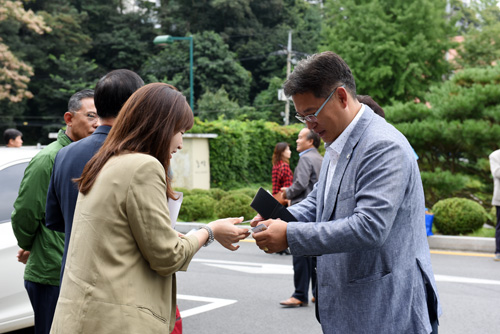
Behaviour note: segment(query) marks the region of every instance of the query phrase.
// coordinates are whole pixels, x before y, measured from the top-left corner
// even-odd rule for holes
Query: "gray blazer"
[[[297,166],[294,171],[293,184],[286,191],[286,198],[291,200],[292,205],[300,202],[313,190],[314,184],[318,181],[323,158],[316,148],[313,147],[311,150],[303,154],[300,158]]]
[[[289,222],[287,230],[288,244],[293,255],[320,255],[317,260],[318,282],[318,307],[322,329],[326,333],[430,333],[431,329],[426,299],[425,281],[429,283],[433,306],[441,313],[425,229],[425,207],[423,189],[418,167],[414,154],[406,138],[382,118],[375,115],[368,106],[352,132],[339,158],[329,193],[325,194],[326,173],[329,159],[324,158],[319,180],[314,189],[304,201],[288,209],[300,222]]]

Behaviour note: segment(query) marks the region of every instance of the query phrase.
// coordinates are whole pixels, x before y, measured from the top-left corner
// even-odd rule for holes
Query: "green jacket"
[[[50,144],[36,155],[31,161],[26,169],[19,189],[19,193],[14,205],[14,210],[11,217],[13,230],[20,247],[31,252],[24,273],[24,280],[44,284],[59,286],[61,265],[64,246],[64,233],[52,231],[45,226],[45,210],[47,193],[54,162],[56,155],[61,148],[71,143],[70,138],[65,134],[64,130],[60,130],[56,141]]]

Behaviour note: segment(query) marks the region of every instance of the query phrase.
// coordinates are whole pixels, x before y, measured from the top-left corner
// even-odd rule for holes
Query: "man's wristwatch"
[[[201,229],[206,229],[209,235],[208,240],[206,242],[203,246],[206,247],[210,245],[214,240],[214,235],[212,230],[208,225],[205,225],[201,226]]]

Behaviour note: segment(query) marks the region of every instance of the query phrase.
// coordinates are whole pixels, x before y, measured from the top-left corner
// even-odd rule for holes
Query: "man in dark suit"
[[[318,183],[306,199],[288,209],[297,221],[266,220],[267,230],[252,234],[259,248],[267,252],[275,252],[289,247],[293,255],[317,255],[318,292],[316,304],[319,318],[324,333],[438,333],[438,316],[441,312],[425,229],[425,203],[421,178],[414,152],[405,137],[370,108],[357,100],[355,80],[348,65],[334,52],[324,52],[309,57],[298,64],[284,86],[285,93],[293,99],[298,119],[304,122],[324,140],[326,149]]]
[[[71,180],[79,178],[86,164],[100,148],[105,140],[122,106],[136,90],[144,85],[143,81],[136,73],[123,69],[112,71],[99,80],[95,88],[95,107],[100,120],[100,125],[91,136],[67,146],[60,150],[56,156],[47,196],[46,209],[46,224],[49,229],[65,233],[65,242],[61,270],[61,281],[64,270],[71,232],[78,191],[76,184]]]
[[[307,128],[303,128],[299,133],[296,142],[300,158],[297,166],[294,171],[293,183],[290,187],[281,189],[285,198],[291,200],[292,205],[301,202],[313,189],[314,185],[318,180],[323,158],[319,153],[317,149],[319,147],[321,139],[316,133]],[[316,284],[315,264],[316,262],[314,257],[293,255],[294,281],[295,290],[292,296],[286,300],[279,303],[286,307],[306,306],[308,304],[309,288],[309,281],[311,281],[313,295],[315,294]],[[313,296],[311,301],[315,302],[315,297]]]

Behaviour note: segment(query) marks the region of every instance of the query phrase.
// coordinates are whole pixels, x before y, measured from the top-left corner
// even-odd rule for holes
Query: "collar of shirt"
[[[309,148],[311,149],[308,149],[299,153],[299,157],[300,157],[304,154],[312,150],[314,148]],[[311,129],[310,131],[312,131]]]
[[[330,143],[325,143],[325,148],[328,153],[329,151],[329,156],[331,160],[337,160],[340,155],[347,141],[355,126],[361,117],[365,110],[365,105],[361,103],[361,108],[355,117],[342,133],[341,133],[337,139]]]
[[[325,187],[324,205],[327,206],[327,199],[330,189],[331,184],[336,168],[337,163],[341,153],[347,141],[355,126],[364,112],[365,108],[364,104],[362,104],[361,108],[355,117],[337,139],[333,143],[325,144],[326,150],[325,159],[329,158],[329,162]]]

